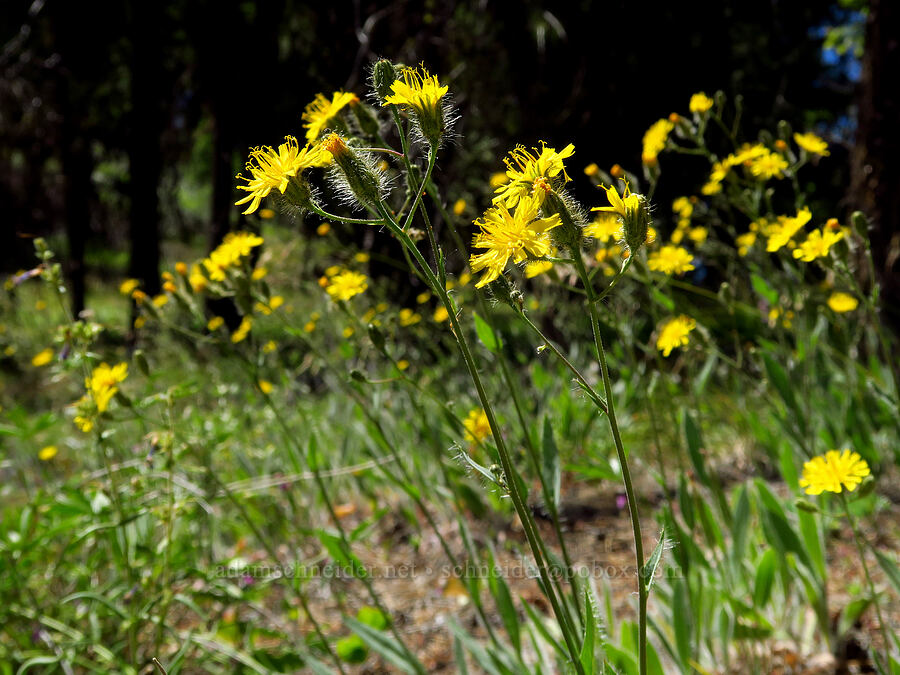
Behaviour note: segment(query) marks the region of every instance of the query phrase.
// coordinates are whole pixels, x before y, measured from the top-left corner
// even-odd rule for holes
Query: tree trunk
[[[869,233],[877,276],[880,283],[883,319],[896,335],[900,335],[900,161],[900,91],[896,88],[900,78],[900,5],[892,0],[871,0],[866,29],[862,76],[858,96],[859,116],[858,138],[853,156],[852,197],[856,207],[865,213],[873,223]]]

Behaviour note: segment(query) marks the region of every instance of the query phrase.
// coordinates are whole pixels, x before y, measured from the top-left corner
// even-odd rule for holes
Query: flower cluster
[[[240,264],[243,258],[249,255],[252,248],[259,246],[264,242],[262,237],[246,232],[228,233],[217,249],[216,247],[202,263],[206,270],[209,277],[212,281],[224,281],[227,270]]]
[[[112,398],[118,391],[118,384],[125,380],[127,376],[127,363],[122,362],[113,367],[103,363],[96,367],[85,381],[86,394],[73,405],[77,408],[78,413],[74,419],[75,423],[82,432],[88,433],[93,429],[96,417],[106,411]]]

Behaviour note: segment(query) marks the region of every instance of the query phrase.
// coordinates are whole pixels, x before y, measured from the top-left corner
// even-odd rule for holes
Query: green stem
[[[393,219],[383,203],[379,207],[389,229],[412,253],[433,291],[441,300],[448,312],[453,333],[488,420],[493,435],[514,507],[523,525],[523,529],[539,571],[544,592],[551,604],[553,611],[562,631],[573,664],[580,675],[584,673],[574,635],[574,630],[555,593],[546,564],[541,553],[538,534],[532,516],[520,493],[516,472],[488,396],[480,377],[476,363],[455,312],[454,306],[446,290],[408,235]]]
[[[599,318],[597,311],[596,294],[591,284],[581,254],[575,256],[575,268],[588,294],[588,304],[597,356],[599,362],[606,395],[607,416],[616,447],[631,517],[639,582],[638,590],[639,596],[639,671],[641,675],[646,675],[647,669],[646,643],[647,639],[647,614],[648,586],[644,577],[644,560],[642,536],[638,507],[626,454],[619,430],[614,407],[612,385],[605,353],[600,333]]]
[[[862,538],[849,508],[849,502],[846,495],[842,490],[841,495],[844,510],[853,533],[856,546],[861,563],[878,620],[886,654],[889,653],[891,644],[887,633],[886,624],[882,615],[876,589],[867,564]],[[891,671],[889,662],[886,669],[881,663],[881,659],[873,649],[873,656],[879,671],[886,674]]]

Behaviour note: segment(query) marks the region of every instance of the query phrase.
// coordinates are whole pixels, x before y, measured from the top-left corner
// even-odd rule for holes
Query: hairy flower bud
[[[392,62],[386,59],[381,59],[375,63],[372,73],[372,87],[379,100],[382,101],[390,94],[392,85],[398,77],[397,70]]]
[[[559,193],[553,190],[547,190],[541,208],[546,216],[559,215],[561,226],[551,230],[551,235],[557,248],[570,250],[575,253],[580,251],[583,234],[583,229],[578,223],[584,219],[578,214],[578,206],[564,194]]]
[[[375,206],[381,199],[381,181],[373,168],[337,134],[331,134],[322,141],[322,147],[332,155],[335,164],[346,181],[347,187],[358,202],[365,206]]]

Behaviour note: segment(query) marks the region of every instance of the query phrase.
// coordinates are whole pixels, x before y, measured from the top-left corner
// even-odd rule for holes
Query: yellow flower
[[[750,248],[754,245],[757,238],[757,233],[753,231],[740,235],[736,239],[736,243],[738,248],[738,252],[741,257],[747,256]]]
[[[798,146],[809,153],[822,156],[827,156],[831,154],[828,150],[828,145],[823,139],[812,133],[807,133],[803,134],[795,133],[793,137]]]
[[[266,380],[259,379],[257,383],[259,388],[264,394],[268,395],[273,391],[273,387],[272,383]]]
[[[692,95],[689,104],[689,110],[693,113],[702,114],[711,109],[714,103],[713,99],[709,98],[703,91]]]
[[[166,281],[163,285],[163,290],[168,293],[174,293],[177,291],[177,287],[174,282],[170,281]]]
[[[599,173],[599,166],[595,163],[591,163],[584,168],[584,174],[589,177],[593,177]]]
[[[449,313],[447,309],[442,305],[435,310],[432,318],[436,323],[441,323],[449,319]]]
[[[467,205],[465,199],[458,199],[453,205],[452,210],[455,216],[461,216],[464,212]]]
[[[623,229],[622,224],[617,216],[611,213],[599,213],[592,223],[584,228],[584,235],[595,239],[601,243],[605,243],[611,238],[617,240],[623,238]]]
[[[668,275],[684,273],[696,269],[692,263],[693,258],[689,252],[685,248],[670,245],[666,245],[651,253],[648,258],[648,265],[651,270],[662,272]]]
[[[252,325],[252,318],[248,316],[244,316],[239,326],[231,336],[231,342],[235,344],[239,343],[245,339],[250,332]]]
[[[123,295],[130,296],[133,292],[140,285],[140,281],[136,279],[131,278],[125,280],[120,284],[119,288],[119,292]]]
[[[180,262],[176,262],[174,267],[177,273],[181,276],[187,276],[188,270],[187,264],[183,262],[179,261]]]
[[[397,370],[404,371],[408,369],[410,364],[408,360],[402,359],[396,363]]]
[[[331,227],[329,223],[326,222],[319,225],[316,230],[317,235],[322,236],[326,236],[330,231]]]
[[[417,68],[403,68],[399,78],[391,84],[391,94],[385,98],[385,106],[391,104],[403,106],[413,110],[420,115],[432,113],[436,110],[440,103],[440,99],[448,93],[448,86],[440,86],[437,76],[433,76],[421,65],[421,74]]]
[[[355,331],[353,327],[348,326],[343,329],[342,334],[344,338],[349,338],[353,336]]]
[[[359,98],[351,92],[336,91],[330,100],[320,93],[316,95],[314,100],[306,106],[301,118],[304,122],[303,127],[307,129],[306,136],[307,143],[316,141],[325,129],[331,126],[335,117],[339,114],[341,110],[349,104],[359,103]]]
[[[780,154],[767,151],[750,161],[750,170],[753,175],[760,179],[767,180],[773,178],[783,178],[783,170],[788,169],[788,163]]]
[[[400,310],[398,317],[400,325],[405,327],[413,325],[421,321],[421,315],[408,308],[404,308]]]
[[[459,275],[459,283],[460,287],[466,286],[471,280],[472,276],[469,272],[465,272]]]
[[[667,119],[658,119],[645,133],[643,137],[643,142],[642,161],[645,165],[652,166],[656,164],[659,153],[665,149],[669,134],[674,127],[673,123]]]
[[[278,189],[283,195],[292,177],[297,180],[304,169],[327,165],[331,160],[331,155],[320,147],[307,145],[301,150],[294,136],[285,136],[286,142],[278,146],[277,152],[268,146],[252,149],[246,167],[251,174],[251,178],[246,178],[239,174],[237,178],[247,181],[247,185],[237,185],[238,189],[250,193],[234,204],[239,205],[250,202],[244,214],[253,213],[259,206],[262,199],[269,195],[272,189]]]
[[[549,261],[544,261],[538,260],[526,264],[524,272],[526,278],[533,278],[545,273],[554,267],[553,263]]]
[[[48,461],[54,458],[58,454],[58,450],[57,446],[53,445],[49,445],[42,448],[38,453],[38,458],[42,461]]]
[[[864,478],[870,474],[869,467],[859,454],[848,449],[842,451],[830,450],[824,455],[815,457],[804,463],[803,475],[799,482],[799,486],[805,489],[806,493],[810,495],[818,495],[825,491],[841,493],[844,488],[850,492],[854,491]]]
[[[515,147],[503,161],[507,168],[506,175],[507,181],[495,190],[496,194],[493,199],[493,204],[502,204],[507,208],[514,208],[521,198],[533,194],[542,200],[545,195],[546,183],[540,183],[539,178],[556,184],[568,182],[570,179],[566,173],[563,161],[574,154],[574,144],[569,144],[558,152],[541,141],[541,149],[533,147],[531,152],[523,146]],[[536,181],[538,186],[545,189],[536,189]]]
[[[465,439],[471,442],[482,442],[491,435],[491,431],[485,411],[481,408],[473,408],[468,414],[463,423],[465,430]]]
[[[304,332],[308,333],[312,333],[315,329],[317,324],[313,321],[308,321],[304,326]]]
[[[110,401],[118,390],[117,384],[127,379],[127,363],[124,362],[112,367],[103,362],[93,370],[91,376],[85,380],[85,387],[90,394],[98,412],[102,413],[107,409]]]
[[[224,323],[224,318],[220,316],[213,316],[208,320],[207,327],[208,331],[213,332],[219,329]]]
[[[225,270],[239,264],[242,258],[248,256],[252,248],[259,246],[264,242],[263,238],[248,232],[234,232],[226,235],[221,244],[209,254],[208,258],[202,261],[212,281],[225,281]]]
[[[841,230],[836,231],[835,230],[815,230],[810,233],[805,241],[796,248],[792,253],[794,258],[802,259],[805,262],[811,262],[817,258],[827,256],[832,245],[843,239],[844,234]]]
[[[267,275],[268,271],[266,267],[257,267],[252,271],[251,276],[251,280],[256,281],[263,279]]]
[[[661,327],[656,346],[662,353],[664,357],[668,357],[675,348],[686,346],[689,342],[689,334],[696,326],[696,321],[692,318],[685,315],[681,315],[668,321]]]
[[[362,264],[367,263],[370,259],[370,254],[366,252],[359,252],[354,255],[354,261]]]
[[[509,179],[505,172],[496,172],[492,174],[489,180],[490,186],[495,189],[501,187],[507,183]]]
[[[827,302],[828,306],[836,313],[844,313],[852,311],[857,308],[859,303],[857,299],[851,295],[841,292],[835,292],[828,298]]]
[[[284,298],[279,295],[273,295],[269,300],[269,306],[273,311],[276,310],[284,304]]]
[[[146,317],[142,316],[138,316],[140,317],[136,317],[133,323],[133,327],[137,330],[142,328],[146,323]]]
[[[708,232],[707,228],[703,227],[695,227],[688,230],[688,236],[695,244],[699,246],[703,244],[708,237]]]
[[[530,197],[524,197],[518,200],[518,205],[512,214],[505,205],[494,207],[486,211],[481,221],[474,221],[481,229],[475,236],[472,243],[475,248],[487,249],[486,252],[470,256],[470,267],[473,272],[486,271],[475,286],[479,288],[497,279],[503,272],[510,258],[517,264],[525,261],[529,255],[538,258],[548,255],[552,246],[549,231],[560,224],[559,214],[555,214],[549,218],[538,218],[539,206],[537,199]]]
[[[272,340],[267,341],[262,348],[263,353],[270,353],[274,352],[277,348],[277,343]]]
[[[31,361],[32,365],[36,367],[41,367],[49,364],[53,360],[54,354],[54,350],[50,348],[46,348],[34,356]]]
[[[430,299],[431,295],[429,291],[425,291],[416,296],[416,300],[417,304],[422,304],[426,302]]]
[[[686,197],[682,196],[674,200],[672,206],[672,211],[682,219],[689,219],[692,215],[694,206],[690,200]]]
[[[786,245],[794,235],[808,223],[811,218],[811,213],[807,207],[803,207],[795,217],[785,216],[779,216],[776,223],[766,228],[765,233],[767,237],[767,252],[773,252],[777,251]]]
[[[362,274],[348,270],[346,270],[335,275],[330,279],[326,290],[329,295],[336,301],[342,300],[346,301],[359,294],[363,293],[368,287],[368,280],[366,276]]]
[[[169,302],[169,297],[163,294],[159,294],[161,295],[153,296],[152,303],[155,307],[160,308]]]
[[[259,210],[258,214],[260,218],[265,219],[272,219],[275,215],[275,211],[268,208],[264,208]]]

